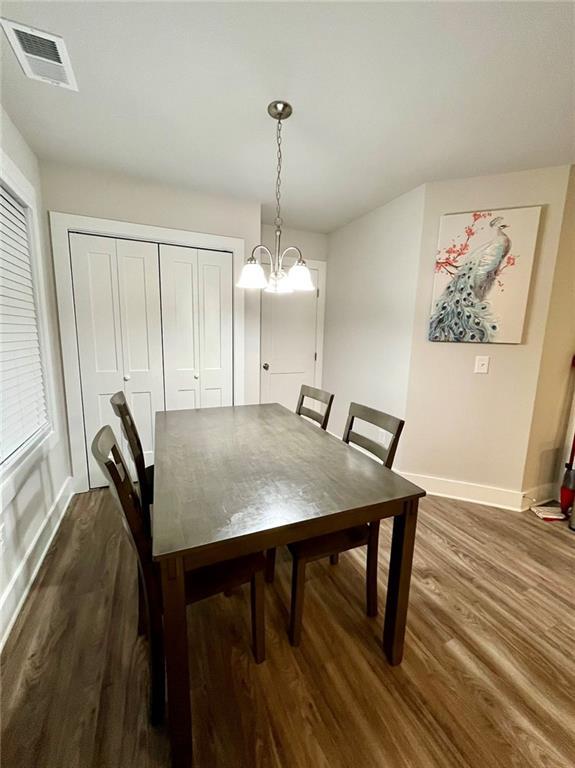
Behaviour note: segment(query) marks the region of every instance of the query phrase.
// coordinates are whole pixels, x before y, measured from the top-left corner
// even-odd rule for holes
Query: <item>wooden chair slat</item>
[[[378,457],[385,464],[387,458],[388,450],[382,443],[379,443],[372,439],[364,435],[351,430],[348,432],[348,438],[345,442],[351,443],[359,446],[370,453]]]
[[[299,411],[299,415],[305,416],[317,422],[320,426],[323,424],[324,418],[323,414],[320,413],[311,409],[306,406],[301,406]]]

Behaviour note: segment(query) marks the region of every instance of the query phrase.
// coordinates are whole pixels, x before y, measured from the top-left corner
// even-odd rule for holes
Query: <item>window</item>
[[[5,464],[17,452],[44,432],[49,425],[47,411],[45,386],[31,250],[30,225],[30,210],[24,205],[4,186],[0,186],[0,464]]]

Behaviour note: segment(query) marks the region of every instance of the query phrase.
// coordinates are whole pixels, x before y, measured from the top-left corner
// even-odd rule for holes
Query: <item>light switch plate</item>
[[[490,358],[489,356],[475,356],[475,362],[474,373],[487,374],[489,370],[489,366]]]

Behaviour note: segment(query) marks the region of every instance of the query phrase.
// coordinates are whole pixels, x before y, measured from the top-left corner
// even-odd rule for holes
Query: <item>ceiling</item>
[[[274,97],[291,101],[295,113],[284,126],[284,218],[287,226],[327,232],[427,181],[573,162],[575,154],[574,83],[575,5],[568,3],[186,3],[4,2],[1,15],[65,37],[80,90],[75,93],[26,79],[4,38],[2,48],[2,103],[39,157],[120,172],[206,192],[263,202],[264,221],[272,221],[275,165],[274,126],[265,108]]]

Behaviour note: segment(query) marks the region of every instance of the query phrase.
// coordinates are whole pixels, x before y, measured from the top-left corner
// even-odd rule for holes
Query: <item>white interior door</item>
[[[262,293],[261,342],[261,402],[277,402],[292,410],[296,407],[299,391],[302,384],[320,386],[319,366],[318,364],[320,339],[318,335],[320,304],[318,290],[320,279],[319,270],[310,266],[310,272],[316,291],[282,294]]]
[[[114,392],[124,389],[138,425],[147,461],[151,463],[153,454],[153,420],[155,411],[164,409],[158,262],[157,246],[151,243],[133,242],[80,234],[70,234],[70,246],[81,380],[85,435],[90,487],[107,484],[91,455],[90,447],[93,437],[102,425],[111,424],[120,440],[120,427],[108,400]]]
[[[167,410],[195,408],[200,407],[199,386],[200,365],[199,360],[198,278],[197,257],[197,249],[168,245],[160,245],[160,267],[161,279],[165,393]]]
[[[233,404],[232,307],[232,257],[231,253],[203,250],[198,250],[199,324],[200,376],[200,397],[201,407],[229,406]]]
[[[160,253],[166,406],[167,410],[231,405],[233,401],[232,308],[232,255],[228,253],[161,244]]]
[[[116,240],[117,253],[120,313],[122,338],[124,390],[140,435],[146,465],[154,463],[154,425],[156,412],[165,410],[164,395],[159,268],[158,261],[158,245],[153,243],[127,240]]]

